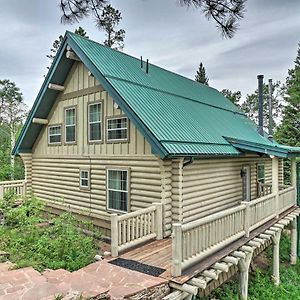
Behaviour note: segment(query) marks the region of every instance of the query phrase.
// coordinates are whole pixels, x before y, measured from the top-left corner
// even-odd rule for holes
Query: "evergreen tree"
[[[276,120],[280,117],[282,112],[284,99],[283,98],[283,89],[280,82],[276,82],[273,86],[272,95],[273,117],[272,124],[273,122],[273,127],[276,126]],[[241,108],[247,116],[258,124],[258,88],[255,92],[246,96],[246,100],[241,104]],[[269,123],[269,109],[268,105],[269,89],[267,84],[263,84],[263,97],[264,101],[263,106],[264,125],[264,129],[267,130]]]
[[[234,92],[228,89],[223,89],[221,92],[224,96],[234,104],[238,106],[239,106],[239,102],[241,99],[241,91],[238,91]]]
[[[275,134],[276,139],[279,143],[286,144],[292,146],[300,146],[300,44],[299,44],[294,68],[290,69],[288,72],[288,76],[286,80],[285,89],[285,99],[287,104],[283,111],[283,116],[282,121]]]
[[[201,11],[208,20],[212,20],[215,22],[217,29],[221,32],[224,37],[232,38],[237,30],[238,28],[238,23],[244,16],[246,0],[179,0],[182,6],[193,6]],[[60,0],[60,6],[62,14],[61,22],[73,24],[87,17],[93,17],[98,27],[102,27],[98,25],[101,21],[101,15],[104,8],[108,1],[106,0]]]
[[[22,125],[26,117],[27,113],[27,107],[24,102],[22,93],[15,83],[9,80],[5,79],[0,81],[0,101],[3,106],[1,107],[0,116],[1,123],[0,124],[0,128],[1,136],[7,141],[2,141],[0,151],[2,156],[6,157],[8,161],[10,158],[10,169],[11,179],[14,179],[15,171],[15,161],[14,157],[10,154],[15,145],[16,136]],[[7,147],[4,146],[9,143],[10,143],[9,151],[7,151]],[[2,165],[2,168],[5,168],[5,165]]]
[[[202,62],[200,62],[200,64],[195,76],[195,81],[196,81],[203,84],[208,85],[209,79],[206,75],[206,72],[205,67],[204,67]]]
[[[117,27],[122,19],[121,12],[110,5],[106,5],[103,9],[102,13],[100,17],[99,24],[98,23],[99,28],[105,32],[106,38],[104,42],[105,45],[111,48],[118,49],[116,50],[121,50],[124,48],[125,30],[123,29],[119,29],[118,31]]]
[[[50,54],[46,55],[46,57],[50,59],[51,63],[52,63],[62,42],[63,40],[63,36],[61,35],[53,42],[52,49],[50,49]],[[83,28],[79,26],[74,32],[74,33],[84,37],[89,38],[87,35],[87,33]],[[47,67],[48,70],[51,67]]]

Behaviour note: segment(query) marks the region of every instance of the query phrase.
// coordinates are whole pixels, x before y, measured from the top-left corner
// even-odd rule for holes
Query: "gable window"
[[[48,127],[48,143],[51,144],[60,144],[61,142],[61,125],[52,125]]]
[[[126,117],[120,117],[116,118],[113,118],[107,119],[107,141],[111,142],[116,141],[127,141],[128,139],[128,118]]]
[[[70,108],[65,109],[65,142],[68,143],[75,143],[76,141],[76,108],[74,107]]]
[[[109,210],[113,210],[123,212],[127,212],[128,210],[128,170],[107,169],[107,207]]]
[[[90,171],[88,170],[80,170],[80,188],[82,188],[89,189],[90,187]]]
[[[88,123],[89,128],[88,133],[89,142],[94,142],[101,141],[102,138],[101,133],[102,122],[101,113],[101,103],[97,103],[93,104],[89,104],[88,109],[88,119],[89,125]]]

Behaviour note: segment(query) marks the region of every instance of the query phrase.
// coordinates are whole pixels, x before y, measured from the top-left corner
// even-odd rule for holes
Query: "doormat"
[[[121,258],[118,258],[108,262],[114,265],[118,266],[135,271],[143,273],[149,275],[157,277],[166,271],[166,270],[161,268],[145,264],[132,260],[125,259]]]

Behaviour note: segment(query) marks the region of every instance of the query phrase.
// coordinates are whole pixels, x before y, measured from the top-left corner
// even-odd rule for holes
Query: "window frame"
[[[94,102],[88,102],[87,105],[88,105],[87,110],[87,140],[88,144],[104,143],[103,142],[103,123],[103,101],[96,101]],[[92,122],[95,123],[100,123],[101,125],[100,133],[101,135],[101,139],[99,140],[91,140],[90,137],[90,123],[91,125],[90,118],[90,106],[94,105],[98,105],[96,104],[100,104],[100,111],[101,121],[99,122]]]
[[[79,188],[85,190],[90,190],[91,182],[91,180],[90,169],[86,168],[83,168],[79,170]],[[87,172],[88,176],[87,178],[83,178],[82,176],[82,172]],[[83,185],[82,184],[82,180],[86,180],[88,181],[88,185],[87,186]]]
[[[65,107],[64,110],[64,144],[67,145],[73,145],[77,143],[77,105],[71,105],[73,106]],[[75,112],[75,117],[74,115],[75,121],[73,125],[67,125],[66,122],[66,113],[68,110],[72,110],[73,108]],[[75,140],[73,141],[66,141],[67,137],[67,127],[70,127],[73,126],[75,127]]]
[[[63,131],[62,127],[63,128],[61,123],[57,123],[59,124],[52,124],[47,126],[47,135],[48,145],[51,146],[57,146],[62,144],[63,135]],[[61,139],[60,137],[60,142],[50,142],[50,129],[54,127],[60,127],[61,132],[60,135]],[[55,135],[57,135],[56,133]]]
[[[113,167],[106,167],[106,208],[108,212],[123,214],[129,213],[131,209],[130,206],[130,184],[131,172],[130,168],[122,167],[115,167],[111,166]],[[125,211],[114,209],[109,207],[109,171],[126,171],[127,173],[127,211]],[[125,192],[120,190],[119,192]]]
[[[114,116],[110,117],[106,117],[106,143],[125,143],[129,142],[130,124],[129,118],[124,114],[122,115]],[[117,119],[127,119],[127,137],[122,139],[109,139],[108,136],[108,132],[111,131],[123,129],[125,129],[126,128],[111,129],[107,128],[109,127],[108,124],[110,120],[114,120]]]
[[[265,164],[263,163],[257,163],[257,177],[256,175],[257,179],[256,177],[258,183],[263,183],[264,185],[265,181]],[[264,172],[264,176],[263,178],[259,178],[259,171],[258,171],[261,166],[263,167]],[[263,182],[259,181],[263,179]]]

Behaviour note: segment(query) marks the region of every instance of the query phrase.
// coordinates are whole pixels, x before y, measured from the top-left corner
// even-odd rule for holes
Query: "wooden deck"
[[[172,252],[171,250],[172,242],[171,238],[167,238],[162,240],[155,240],[127,252],[119,256],[121,258],[128,259],[140,262],[145,264],[150,265],[167,270],[159,276],[165,279],[171,279],[171,268]]]
[[[159,276],[160,277],[177,283],[182,284],[201,273],[203,271],[207,269],[212,265],[239,248],[266,230],[293,211],[295,210],[295,206],[280,215],[279,219],[274,218],[256,229],[251,233],[249,237],[244,237],[236,241],[204,260],[185,271],[182,276],[175,278],[171,276],[172,248],[172,241],[170,237],[162,240],[155,240],[147,243],[141,246],[131,250],[119,256],[121,258],[132,260],[157,267],[165,269],[167,270]]]

